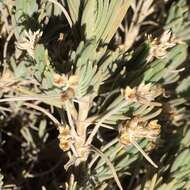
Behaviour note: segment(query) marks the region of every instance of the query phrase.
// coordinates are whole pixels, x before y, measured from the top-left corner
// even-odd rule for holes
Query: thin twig
[[[139,150],[146,160],[156,168],[158,168],[158,167],[152,160],[144,151],[138,144],[138,142],[137,144],[134,140],[130,140],[131,143]]]
[[[92,131],[86,142],[86,145],[92,144],[91,143],[94,137],[98,131],[102,123],[108,118],[112,115],[116,113],[121,109],[127,105],[129,103],[126,101],[122,102],[121,103],[118,107],[117,107],[113,109],[102,117],[100,120],[96,125]]]
[[[60,96],[50,96],[46,95],[44,96],[38,95],[40,96],[24,96],[12,97],[0,99],[0,102],[7,102],[22,101],[31,101],[38,100],[42,101],[45,100],[49,100],[54,99],[59,97],[60,99]]]
[[[105,145],[101,150],[103,152],[118,142],[118,138],[113,139],[111,142],[110,142]],[[88,167],[91,168],[95,162],[98,158],[100,156],[96,155],[98,156],[94,156],[96,157],[90,162]]]
[[[97,170],[101,168],[104,164],[103,160],[102,162],[98,162],[98,165],[97,163],[96,168]],[[116,152],[115,150],[114,155],[117,155],[123,148],[121,145],[120,148],[119,146],[117,150],[116,148]],[[111,177],[108,176],[104,178],[106,178],[107,179]],[[126,174],[128,173],[129,174],[127,171]]]
[[[13,28],[12,30],[9,34],[4,45],[3,54],[3,66],[4,66],[3,70],[3,74],[2,75],[5,73],[6,69],[7,64],[6,66],[7,52],[8,44],[14,33],[14,32]]]
[[[103,124],[102,122],[101,127],[112,130],[117,130],[115,128],[106,124]]]
[[[122,186],[120,182],[114,167],[113,165],[107,157],[98,149],[92,145],[90,145],[92,151],[96,153],[104,159],[110,168],[112,173],[117,185],[118,186],[120,190],[123,190]]]
[[[71,19],[66,9],[58,2],[54,0],[47,0],[53,3],[59,7],[62,11],[66,18],[71,28],[72,28],[72,26],[73,24]]]
[[[67,102],[65,105],[68,119],[69,124],[71,128],[71,132],[72,130],[74,137],[75,135],[75,138],[78,136],[76,130],[75,131],[75,126],[72,118],[70,109],[69,108]]]
[[[0,106],[0,111],[3,111],[12,112],[12,110],[8,108],[6,108],[2,106]]]
[[[153,178],[152,178],[150,186],[148,190],[154,190],[156,183],[157,178],[157,174],[154,174]]]
[[[45,109],[37,105],[29,103],[24,103],[23,105],[30,107],[43,113],[47,116],[58,126],[60,125],[60,122],[51,114]]]

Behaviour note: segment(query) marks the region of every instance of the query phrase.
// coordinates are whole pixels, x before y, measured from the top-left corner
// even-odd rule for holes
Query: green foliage
[[[17,189],[40,189],[45,190],[62,188],[67,190],[104,189],[113,189],[186,190],[190,189],[190,170],[189,163],[190,159],[189,100],[190,89],[189,52],[190,27],[189,2],[185,0],[166,1],[122,0],[71,0],[67,1],[41,0],[13,1],[5,0],[0,2],[0,38],[2,45],[0,45],[0,88],[1,92],[0,107],[0,154],[0,189],[6,189],[11,187]],[[158,165],[157,170],[149,164]],[[158,13],[157,9],[162,9],[164,13]],[[130,34],[130,28],[136,32]],[[126,40],[130,41],[130,48],[127,44]],[[147,13],[147,6],[152,10]]]
[[[190,90],[190,77],[188,76],[184,79],[183,79],[179,85],[176,90],[178,94],[183,94],[187,96],[188,97]]]
[[[16,10],[18,15],[25,15],[32,16],[33,13],[37,11],[38,7],[36,1],[31,0],[25,1],[24,2],[20,0],[16,0],[16,6],[17,10]]]
[[[182,40],[189,41],[189,37],[190,31],[189,26],[190,28],[189,14],[189,10],[187,6],[186,1],[176,1],[178,2],[173,2],[173,3],[169,11],[167,20],[166,21],[166,28],[171,28],[174,33],[175,33],[178,38]]]
[[[175,72],[184,62],[187,56],[187,45],[185,44],[180,44],[175,47],[168,53],[166,58],[161,60],[155,60],[147,70],[144,74],[144,81],[156,83],[156,82],[163,81],[165,85],[166,84],[169,84],[177,81],[178,79],[179,81],[179,76],[178,72]]]
[[[22,35],[22,34],[25,29],[25,27],[28,28],[30,24],[31,26],[32,20],[31,18],[29,22],[29,18],[31,17],[37,12],[38,8],[38,4],[33,0],[21,1],[23,0],[16,0],[15,5],[16,9],[15,14],[15,20],[17,27],[15,28],[16,30],[16,38],[19,39]]]
[[[66,1],[64,2],[68,4],[68,8],[71,16],[71,18],[74,24],[75,24],[79,21],[80,15],[80,0],[72,0],[70,1]]]

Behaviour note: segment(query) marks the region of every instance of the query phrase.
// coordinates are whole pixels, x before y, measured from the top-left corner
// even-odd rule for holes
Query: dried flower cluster
[[[76,75],[72,75],[69,77],[67,77],[67,76],[63,74],[61,75],[56,73],[55,75],[54,73],[53,80],[53,84],[57,87],[62,89],[63,91],[61,95],[61,100],[64,101],[65,101],[72,98],[76,95],[76,90],[78,83],[78,78],[80,78]]]
[[[126,145],[130,144],[134,141],[144,138],[146,138],[150,140],[151,141],[155,141],[158,137],[160,133],[160,125],[156,122],[158,122],[157,120],[153,120],[147,123],[149,124],[145,125],[145,123],[139,122],[138,118],[133,118],[133,119],[126,122],[125,124],[121,125],[120,132],[120,141],[121,143]]]
[[[122,89],[122,93],[126,100],[130,102],[138,102],[142,104],[148,104],[155,100],[156,97],[160,95],[161,95],[162,91],[161,87],[157,86],[151,86],[151,83],[147,84],[142,83],[138,86],[133,88],[130,88],[128,85],[123,91]]]
[[[143,138],[145,138],[151,141],[151,143],[155,143],[160,133],[160,126],[157,122],[157,120],[153,120],[149,122],[146,124],[142,122],[139,121],[138,118],[134,118],[120,126],[120,137],[119,139],[121,144],[125,146],[128,146],[129,144],[133,144],[141,153],[147,160],[147,161],[155,167],[157,168],[158,166],[152,160],[144,151],[138,144],[137,141]]]
[[[148,35],[148,39],[150,43],[150,48],[149,57],[148,55],[147,60],[148,62],[153,60],[154,58],[161,59],[165,58],[165,57],[167,53],[168,49],[174,47],[179,41],[172,33],[170,30],[167,30],[163,32],[163,34],[159,37],[161,38],[156,38],[152,39],[152,36]]]
[[[71,147],[72,142],[72,138],[70,130],[68,126],[64,127],[61,126],[57,129],[59,129],[59,133],[58,137],[59,141],[59,147],[64,151],[68,151]]]
[[[54,85],[58,87],[61,87],[63,91],[64,90],[65,90],[70,87],[73,88],[75,88],[77,86],[79,78],[77,75],[72,75],[68,78],[66,75],[62,74],[56,74],[58,73],[54,74],[53,79]]]
[[[72,131],[69,127],[70,126],[63,127],[61,126],[58,128],[59,132],[58,138],[59,140],[59,146],[64,152],[69,150],[73,152],[73,154],[68,162],[65,166],[66,169],[72,165],[78,165],[82,162],[86,161],[88,156],[89,150],[88,145],[87,147],[84,143],[84,139],[83,139],[76,134],[76,131]]]
[[[97,189],[164,190],[190,189],[190,170],[189,166],[190,158],[190,113],[190,71],[188,63],[190,57],[188,52],[190,43],[190,9],[188,0],[67,0],[0,0],[0,128],[0,189],[41,189],[90,190]],[[154,167],[158,168],[155,172]]]
[[[31,57],[34,58],[34,50],[37,43],[42,35],[42,32],[39,30],[38,30],[34,32],[33,33],[30,29],[27,33],[27,31],[24,31],[24,35],[25,34],[22,40],[21,41],[21,42],[16,43],[17,47],[22,50],[26,50]]]

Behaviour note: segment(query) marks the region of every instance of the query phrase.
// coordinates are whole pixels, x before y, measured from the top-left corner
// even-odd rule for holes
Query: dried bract
[[[69,87],[67,90],[63,91],[61,95],[61,99],[62,101],[66,101],[71,99],[74,98],[75,94],[75,93],[74,89]]]
[[[16,43],[17,47],[22,50],[26,50],[30,56],[34,58],[34,50],[37,43],[42,35],[42,32],[39,30],[38,30],[34,32],[33,33],[30,29],[27,33],[26,30],[24,33],[25,35],[22,40],[21,42]]]
[[[138,140],[142,138],[146,138],[152,141],[155,141],[159,135],[160,133],[160,126],[157,122],[157,120],[153,120],[149,122],[145,127],[145,124],[141,122],[136,118],[131,119],[133,120],[128,121],[124,124],[121,126],[120,131],[120,141],[121,143],[126,145],[130,144],[134,141]]]
[[[79,76],[77,75],[71,75],[68,80],[68,85],[71,87],[75,88],[78,84],[79,80]]]
[[[59,132],[58,138],[59,140],[59,147],[64,151],[68,151],[70,149],[72,142],[72,138],[70,130],[68,126],[64,127],[61,126],[58,128]]]
[[[59,74],[55,73],[53,77],[53,81],[54,85],[60,88],[60,87],[64,90],[65,90],[70,87],[73,88],[75,88],[78,84],[79,79],[78,75],[72,75],[68,77],[67,76],[63,74]]]
[[[133,120],[128,121],[122,125],[121,124],[120,131],[120,143],[126,146],[130,144],[133,144],[141,153],[147,160],[150,163],[155,167],[157,168],[158,166],[152,160],[144,151],[138,144],[136,141],[141,139],[142,138],[146,138],[150,140],[151,142],[155,142],[160,132],[160,125],[154,120],[149,122],[147,126],[144,123],[140,122],[139,122],[138,118],[131,119]]]
[[[62,75],[56,73],[56,74],[53,75],[53,84],[58,87],[62,87],[67,85],[67,79],[65,75],[64,74]]]
[[[61,126],[58,128],[59,132],[58,138],[59,140],[59,146],[64,152],[70,150],[73,154],[70,158],[69,162],[66,164],[66,168],[67,168],[72,165],[78,166],[80,163],[86,161],[88,157],[89,151],[89,147],[85,145],[84,144],[84,140],[75,133],[72,133],[71,128],[70,130],[69,126],[63,127]]]
[[[122,93],[126,100],[130,102],[139,102],[143,104],[148,103],[149,103],[155,100],[156,97],[160,95],[163,91],[159,86],[157,87],[152,87],[150,83],[148,84],[141,83],[139,86],[132,88],[131,88],[127,86],[124,91],[123,89],[122,92]]]
[[[147,56],[147,61],[152,61],[154,58],[161,59],[165,58],[168,49],[174,47],[178,42],[178,41],[175,36],[174,36],[170,30],[164,31],[160,38],[151,39],[153,38],[149,35],[148,34],[148,39],[150,43],[150,50],[148,58]]]

